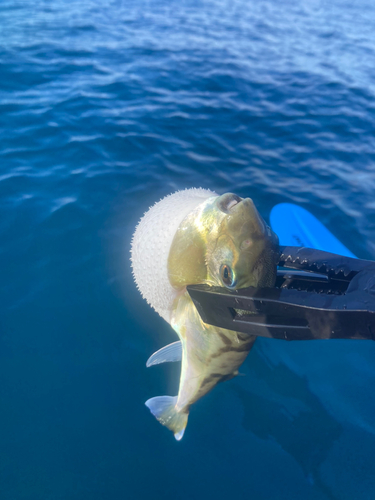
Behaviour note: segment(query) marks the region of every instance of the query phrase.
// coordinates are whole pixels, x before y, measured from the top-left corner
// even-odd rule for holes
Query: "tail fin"
[[[188,413],[180,413],[175,407],[177,400],[177,396],[173,397],[167,396],[161,396],[152,398],[146,401],[146,405],[159,422],[164,425],[174,433],[175,439],[179,441],[183,436],[188,418]]]

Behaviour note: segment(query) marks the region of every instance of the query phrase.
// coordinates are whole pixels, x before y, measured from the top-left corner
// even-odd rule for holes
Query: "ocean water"
[[[0,500],[201,499],[242,499],[371,500],[375,497],[375,343],[360,341],[324,341],[291,343],[259,338],[241,370],[246,375],[220,385],[193,407],[184,439],[179,442],[151,416],[143,401],[156,395],[177,394],[179,365],[146,368],[145,363],[151,353],[176,338],[168,325],[142,300],[132,280],[129,260],[130,238],[139,219],[151,204],[177,189],[200,187],[251,197],[266,220],[276,202],[294,202],[310,210],[358,257],[375,260],[375,5],[369,1],[268,0],[144,1],[55,0],[34,2],[3,0],[0,7]]]

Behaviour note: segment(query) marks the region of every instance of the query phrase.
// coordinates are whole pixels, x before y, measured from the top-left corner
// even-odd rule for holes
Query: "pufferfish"
[[[273,287],[275,282],[278,257],[278,238],[261,217],[250,198],[243,199],[231,193],[220,195],[206,189],[187,189],[167,196],[150,208],[139,222],[132,239],[131,256],[134,279],[139,290],[148,303],[169,323],[178,335],[179,340],[159,350],[148,359],[147,366],[170,361],[181,361],[181,373],[178,395],[154,397],[147,401],[146,405],[159,422],[172,431],[176,440],[180,440],[186,428],[190,407],[220,382],[230,379],[238,374],[238,370],[252,347],[256,337],[208,325],[202,321],[186,289],[188,284],[205,284],[233,289],[249,287]]]

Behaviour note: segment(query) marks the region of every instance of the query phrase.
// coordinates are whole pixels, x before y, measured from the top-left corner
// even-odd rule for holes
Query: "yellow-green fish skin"
[[[168,259],[169,281],[178,293],[173,305],[171,324],[182,342],[182,361],[179,391],[175,407],[176,413],[188,413],[191,405],[207,393],[218,383],[237,375],[239,366],[243,363],[253,344],[256,337],[250,336],[204,324],[186,290],[186,285],[203,283],[215,286],[227,286],[232,289],[242,288],[250,286],[273,286],[275,282],[278,257],[278,238],[265,223],[257,211],[251,199],[242,199],[230,193],[221,196],[209,198],[183,220],[173,240]],[[166,424],[174,432],[177,439],[182,437],[183,430],[174,428]]]
[[[255,336],[250,336],[211,326],[203,323],[187,292],[179,300],[176,308],[172,316],[172,326],[178,334],[182,344],[182,359],[180,384],[176,408],[177,412],[188,412],[191,405],[206,394],[216,385],[237,375],[237,369],[243,363],[255,340]]]

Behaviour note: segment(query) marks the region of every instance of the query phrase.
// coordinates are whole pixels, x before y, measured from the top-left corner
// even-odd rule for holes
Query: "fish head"
[[[266,223],[257,210],[251,198],[243,198],[231,193],[226,193],[216,199],[214,205],[217,212],[217,218],[222,220],[217,227],[216,231],[209,235],[207,243],[207,251],[208,281],[218,286],[224,286],[231,289],[243,288],[251,286],[260,287],[269,287],[274,286],[279,255],[279,242],[277,236]]]
[[[276,278],[276,271],[279,255],[278,238],[261,217],[250,197],[243,199],[231,192],[220,196],[210,197],[183,220],[174,238],[169,255],[168,264],[169,280],[174,289],[180,289],[186,285],[206,283],[212,286],[224,286],[231,289],[243,288],[251,286],[273,286]]]

